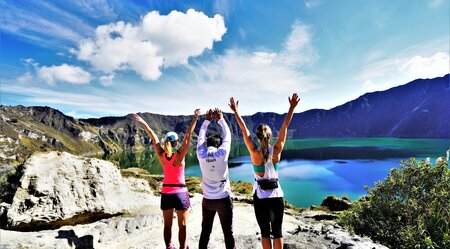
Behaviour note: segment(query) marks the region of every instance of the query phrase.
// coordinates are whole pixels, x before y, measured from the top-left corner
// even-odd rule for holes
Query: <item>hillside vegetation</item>
[[[369,194],[354,204],[352,208],[342,213],[340,217],[340,223],[356,233],[368,236],[392,248],[450,248],[450,170],[446,161],[442,160],[438,161],[435,166],[426,161],[419,161],[411,159],[401,163],[401,169],[393,168],[387,178],[383,181],[377,182],[373,188],[369,189]]]

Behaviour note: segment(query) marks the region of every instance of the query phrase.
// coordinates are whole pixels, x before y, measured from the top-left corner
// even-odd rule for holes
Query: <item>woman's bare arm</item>
[[[229,105],[233,112],[240,128],[242,131],[244,141],[248,150],[249,150],[251,158],[252,161],[254,165],[260,164],[262,156],[260,154],[257,146],[251,138],[251,135],[243,119],[238,112],[238,107],[239,101],[235,102],[234,98],[232,97],[231,96]]]
[[[289,110],[281,127],[278,136],[278,138],[274,145],[273,159],[273,163],[275,164],[279,162],[281,158],[281,151],[283,150],[286,139],[287,133],[287,129],[292,119],[295,107],[296,107],[300,100],[300,99],[297,93],[293,93],[292,97],[288,97],[288,98],[290,105]]]
[[[189,149],[190,145],[190,141],[191,135],[195,127],[197,121],[200,114],[200,109],[196,109],[194,113],[194,118],[191,123],[186,132],[185,136],[181,145],[178,151],[178,153],[177,157],[174,162],[174,166],[181,166],[184,159]]]
[[[133,114],[132,116],[134,120],[143,125],[143,126],[149,135],[152,140],[152,143],[156,154],[159,158],[163,151],[164,151],[160,145],[160,142],[157,136],[153,130],[151,129],[147,123],[143,118],[136,114]]]

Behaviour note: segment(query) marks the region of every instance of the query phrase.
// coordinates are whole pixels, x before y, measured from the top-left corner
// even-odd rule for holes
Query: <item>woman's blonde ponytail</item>
[[[264,134],[264,136],[260,143],[261,143],[261,151],[263,155],[264,161],[264,163],[268,163],[267,162],[269,158],[269,140],[270,138],[266,135],[268,134]]]
[[[171,157],[173,153],[172,150],[172,145],[170,140],[169,139],[165,139],[164,144],[164,150],[167,156],[167,157]]]

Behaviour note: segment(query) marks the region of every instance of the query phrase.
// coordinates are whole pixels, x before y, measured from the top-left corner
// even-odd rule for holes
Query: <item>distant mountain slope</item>
[[[48,107],[35,107],[13,106],[15,107],[0,106],[0,163],[9,163],[16,164],[21,163],[32,151],[48,151],[52,150],[67,151],[74,154],[103,154],[104,150],[102,143],[98,138],[97,132],[97,128],[84,123],[65,115],[59,111]]]
[[[404,85],[395,87],[385,91],[368,93],[352,101],[326,111],[322,110],[311,110],[296,115],[291,123],[295,124],[293,137],[401,137],[438,138],[450,138],[450,88],[449,75],[445,76],[432,79],[418,79]]]
[[[392,88],[388,90],[364,94],[358,98],[329,110],[316,109],[294,114],[288,133],[288,138],[339,137],[375,137],[430,138],[450,138],[450,90],[449,75],[432,79],[419,79],[404,85]],[[191,120],[192,116],[169,116],[147,113],[141,114],[156,131],[174,130],[181,133],[185,131]],[[243,117],[248,127],[252,133],[259,124],[263,122],[269,125],[277,137],[277,131],[281,126],[286,114],[266,113],[259,112],[253,115]],[[113,128],[122,127],[124,123],[129,124],[130,119],[112,118],[102,118],[100,119],[89,119],[84,121],[93,125]],[[241,131],[232,113],[225,113],[225,119],[230,123],[230,128],[235,138],[241,138]],[[198,123],[195,132],[200,128]]]
[[[295,114],[288,131],[288,138],[339,137],[379,137],[450,138],[450,88],[449,75],[432,79],[421,79],[384,91],[368,93],[356,99],[329,110],[316,109]],[[0,163],[19,163],[33,151],[60,150],[78,154],[112,153],[124,150],[130,150],[141,149],[150,145],[150,139],[143,129],[132,120],[130,115],[119,117],[105,117],[97,119],[75,119],[49,107],[0,106]],[[183,134],[192,120],[192,116],[171,116],[148,113],[140,113],[160,137],[169,129]],[[243,118],[252,133],[260,123],[265,122],[272,128],[275,137],[283,121],[286,114],[266,113],[258,113]],[[241,132],[232,113],[225,113],[224,117],[228,122],[234,138],[241,139]],[[198,132],[201,122],[198,123],[194,133]]]

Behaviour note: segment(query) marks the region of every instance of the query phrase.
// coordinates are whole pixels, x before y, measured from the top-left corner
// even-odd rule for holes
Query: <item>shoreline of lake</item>
[[[400,160],[406,160],[412,157],[423,159],[429,158],[432,163],[440,156],[445,156],[445,152],[450,146],[450,139],[411,139],[389,138],[346,138],[344,139],[296,139],[287,141],[280,165],[280,183],[285,193],[285,199],[294,205],[300,207],[308,207],[312,205],[320,205],[322,200],[327,196],[334,195],[340,197],[345,194],[352,200],[356,200],[367,193],[365,185],[372,186],[376,181],[383,180],[392,168],[400,168]],[[230,180],[253,183],[252,165],[246,148],[243,143],[236,142],[232,144],[229,162]],[[117,162],[123,168],[134,167],[138,166],[148,171],[152,174],[163,174],[159,161],[150,149],[140,152],[124,152],[108,159]],[[186,175],[201,177],[201,173],[194,149],[191,149],[186,158]]]

